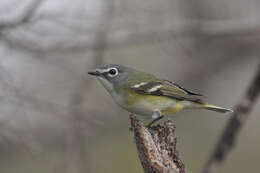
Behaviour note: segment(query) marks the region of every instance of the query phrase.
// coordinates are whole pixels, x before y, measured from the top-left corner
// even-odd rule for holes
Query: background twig
[[[259,64],[256,75],[254,79],[250,85],[246,93],[237,106],[221,137],[220,138],[214,150],[214,151],[205,165],[203,171],[201,172],[205,173],[209,173],[213,172],[216,168],[225,158],[230,150],[233,148],[236,141],[238,135],[243,125],[244,125],[250,114],[249,114],[255,103],[260,91],[260,66]]]
[[[0,32],[3,29],[9,29],[20,25],[28,22],[34,15],[34,14],[41,5],[43,1],[44,0],[33,0],[31,1],[25,5],[24,9],[19,13],[18,13],[10,18],[6,19],[5,18],[0,20]]]

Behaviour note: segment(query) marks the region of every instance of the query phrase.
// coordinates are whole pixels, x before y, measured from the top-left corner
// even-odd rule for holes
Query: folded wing
[[[132,85],[131,88],[132,89],[141,94],[153,95],[160,96],[164,96],[179,100],[181,101],[184,100],[190,101],[198,103],[203,103],[203,101],[197,97],[202,95],[188,90],[184,88],[179,85],[174,83],[167,80],[158,81],[160,80],[156,81],[150,81],[138,83]]]

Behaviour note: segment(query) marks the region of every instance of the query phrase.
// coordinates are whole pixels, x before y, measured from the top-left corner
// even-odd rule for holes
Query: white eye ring
[[[118,69],[116,68],[109,68],[108,71],[108,76],[110,77],[114,77],[118,75]]]

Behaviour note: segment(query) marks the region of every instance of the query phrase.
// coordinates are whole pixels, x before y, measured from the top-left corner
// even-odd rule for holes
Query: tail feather
[[[203,107],[208,110],[215,111],[221,113],[233,112],[233,110],[221,107],[220,107],[213,105],[209,104],[205,104]]]

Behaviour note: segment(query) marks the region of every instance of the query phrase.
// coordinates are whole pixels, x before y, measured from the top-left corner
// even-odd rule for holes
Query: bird
[[[106,64],[88,72],[89,75],[95,76],[112,97],[115,102],[121,107],[131,113],[138,115],[147,117],[151,117],[152,121],[146,126],[150,128],[153,124],[161,119],[166,115],[173,114],[181,110],[186,109],[205,109],[222,113],[233,112],[232,110],[226,108],[213,105],[208,103],[201,99],[202,94],[196,93],[185,88],[178,84],[165,79],[161,79],[151,74],[118,64]]]

